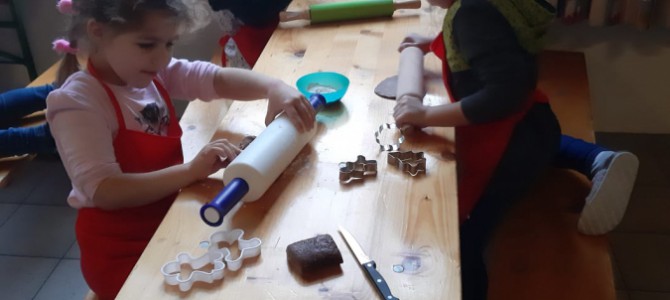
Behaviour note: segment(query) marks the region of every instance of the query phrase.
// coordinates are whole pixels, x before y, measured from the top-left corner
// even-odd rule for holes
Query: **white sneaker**
[[[609,160],[600,170],[596,170],[592,180],[592,187],[590,192],[585,201],[586,202],[578,223],[578,229],[581,233],[589,235],[599,235],[604,234],[612,230],[621,222],[626,210],[636,178],[639,164],[638,158],[633,154],[629,152],[613,152],[613,156]]]

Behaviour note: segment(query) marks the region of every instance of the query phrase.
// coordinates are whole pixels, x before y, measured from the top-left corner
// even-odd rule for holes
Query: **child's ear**
[[[100,23],[94,20],[89,20],[86,25],[87,36],[88,36],[90,40],[94,42],[98,42],[102,39],[104,31],[104,29],[103,24]]]

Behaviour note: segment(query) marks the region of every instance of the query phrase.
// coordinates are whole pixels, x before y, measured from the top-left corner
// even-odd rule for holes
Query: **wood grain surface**
[[[119,294],[118,299],[175,299],[180,298],[215,299],[309,299],[320,298],[343,299],[375,299],[376,293],[337,232],[339,224],[351,231],[367,254],[377,262],[378,269],[388,282],[393,294],[401,299],[458,299],[460,291],[455,165],[453,159],[453,133],[451,129],[432,129],[403,143],[403,149],[427,152],[427,176],[411,177],[386,164],[386,152],[380,152],[373,135],[381,123],[392,122],[393,102],[376,96],[373,91],[376,84],[397,72],[399,57],[397,46],[405,35],[411,32],[437,33],[445,11],[431,8],[424,2],[424,9],[396,11],[395,17],[314,25],[300,21],[284,24],[274,33],[255,67],[256,71],[278,77],[293,85],[300,76],[317,71],[335,71],[347,76],[352,83],[340,103],[329,107],[318,116],[319,130],[312,142],[305,147],[260,200],[240,206],[217,228],[208,227],[199,217],[199,208],[222,188],[221,173],[216,174],[209,180],[197,183],[182,191]],[[227,272],[223,280],[210,284],[197,283],[188,293],[164,284],[159,268],[182,251],[199,256],[206,251],[198,245],[214,231],[241,228],[248,237],[258,237],[264,241],[260,257],[249,261],[238,272]],[[205,142],[215,138],[227,138],[237,143],[245,135],[256,135],[263,130],[266,101],[233,102],[224,114],[203,103],[190,103],[183,120],[185,157],[190,160]],[[289,271],[285,249],[289,243],[326,233],[333,236],[344,258],[340,269],[319,278],[301,278]],[[378,175],[359,183],[341,185],[338,179],[338,162],[355,160],[359,154],[378,161]],[[440,77],[440,63],[431,55],[426,62],[427,104],[438,104],[446,101]],[[292,8],[306,7],[308,1],[294,1]],[[390,132],[382,137],[390,141],[398,133]],[[404,272],[394,272],[394,265],[403,266]]]

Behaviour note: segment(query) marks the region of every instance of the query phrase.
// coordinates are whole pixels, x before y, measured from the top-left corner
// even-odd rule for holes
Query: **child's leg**
[[[31,127],[19,128],[11,128],[4,130],[0,130],[0,157],[4,157],[27,154],[53,154],[57,152],[55,142],[50,132],[48,125],[47,123],[40,125]]]
[[[555,166],[559,168],[566,168],[575,170],[590,178],[592,177],[591,170],[592,165],[597,155],[606,150],[606,149],[595,144],[591,143],[562,134],[561,139],[559,152],[554,163]]]
[[[524,196],[535,181],[547,167],[551,164],[558,149],[560,129],[556,120],[548,105],[536,105],[515,128],[506,149],[481,197],[460,228],[460,244],[462,271],[462,288],[464,300],[477,299],[486,299],[488,282],[484,253],[495,230],[511,206]]]
[[[610,231],[617,226],[623,217],[633,188],[639,163],[635,155],[628,152],[614,152],[598,145],[565,135],[561,136],[561,145],[559,154],[554,164],[558,167],[576,170],[588,177],[592,182],[592,188],[586,199],[586,203],[578,224],[579,231],[586,234],[603,234]]]
[[[623,220],[634,185],[636,179],[639,162],[636,156],[629,152],[621,151],[617,152],[607,151],[603,151],[596,158],[593,163],[592,173],[592,185],[591,190],[585,201],[585,205],[581,213],[578,225],[578,230],[584,234],[595,235],[604,234],[614,229]]]
[[[16,89],[0,94],[0,122],[4,128],[23,117],[32,113],[42,110],[46,108],[46,96],[54,89],[52,85],[42,85],[44,86],[30,87]]]

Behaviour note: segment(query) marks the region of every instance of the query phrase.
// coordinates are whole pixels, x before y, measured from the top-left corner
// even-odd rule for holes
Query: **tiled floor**
[[[66,205],[65,198],[69,189],[69,182],[59,160],[38,158],[21,166],[9,186],[0,190],[0,270],[0,298],[9,300],[20,299],[38,299],[61,300],[82,299],[88,289],[79,271],[79,253],[73,229],[77,212]],[[670,300],[670,200],[670,144],[670,135],[651,135],[602,133],[596,135],[600,143],[614,149],[627,149],[637,154],[641,162],[640,171],[629,209],[621,225],[610,236],[616,274],[615,278],[619,300]]]
[[[68,206],[65,200],[70,188],[70,183],[59,159],[50,158],[39,158],[23,163],[17,170],[8,186],[0,190],[0,269],[0,298],[13,300],[28,299],[82,299],[89,290],[79,270],[79,250],[75,241],[74,224],[76,217],[76,211]]]
[[[640,158],[640,167],[638,177],[627,213],[619,227],[609,235],[614,261],[615,269],[618,273],[615,280],[620,300],[670,300],[670,161],[670,135],[653,135],[598,133],[596,138],[600,144],[616,149],[628,149]]]

